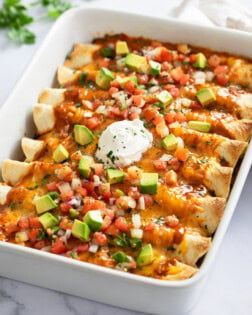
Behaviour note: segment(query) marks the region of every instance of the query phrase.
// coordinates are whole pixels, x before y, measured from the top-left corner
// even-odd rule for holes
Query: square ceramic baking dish
[[[15,159],[22,158],[20,147],[20,139],[25,134],[29,136],[33,136],[32,110],[40,92],[45,88],[53,85],[57,66],[63,63],[65,57],[75,42],[89,42],[96,36],[114,32],[124,32],[133,36],[142,36],[175,43],[184,42],[196,45],[243,55],[248,57],[252,50],[252,36],[242,32],[197,26],[169,19],[162,19],[100,9],[90,9],[81,8],[71,10],[62,16],[53,27],[17,86],[1,110],[0,117],[0,160],[10,157]],[[214,238],[213,243],[197,274],[188,280],[171,282],[143,277],[72,260],[56,255],[3,242],[0,243],[0,275],[25,282],[106,303],[147,313],[164,314],[182,313],[189,310],[196,302],[213,261],[227,229],[251,165],[252,155],[252,144],[250,144],[233,186],[225,212]]]

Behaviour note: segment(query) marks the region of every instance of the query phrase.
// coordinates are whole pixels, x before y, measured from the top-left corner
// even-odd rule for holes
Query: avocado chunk
[[[92,160],[88,157],[84,156],[80,159],[78,166],[78,168],[81,174],[84,178],[89,178],[91,173],[91,164]]]
[[[88,225],[86,223],[79,220],[75,219],[72,228],[72,232],[73,236],[74,236],[79,239],[84,241],[88,241],[89,239],[90,229]]]
[[[91,210],[93,211],[88,211],[84,217],[83,220],[89,227],[92,231],[97,231],[102,227],[103,221],[103,219],[100,210]]]
[[[156,76],[160,74],[161,70],[161,64],[157,62],[150,60],[149,62],[151,69],[151,74],[154,76]]]
[[[71,208],[69,211],[70,217],[73,218],[77,218],[79,215],[79,211],[78,211],[75,209]]]
[[[117,265],[119,263],[128,262],[129,260],[129,259],[125,253],[121,251],[117,251],[119,252],[114,252],[116,253],[112,254],[112,258],[116,261]]]
[[[126,41],[118,41],[116,44],[116,55],[125,55],[129,54],[129,49]]]
[[[123,181],[126,175],[124,172],[114,169],[107,169],[106,175],[107,173],[107,178],[110,184],[113,184],[118,183]]]
[[[46,213],[39,217],[39,220],[42,225],[44,228],[45,229],[53,227],[59,224],[59,220],[54,216],[50,213],[48,213],[50,212]]]
[[[158,173],[143,173],[140,182],[140,192],[144,194],[156,194],[157,192],[158,177]]]
[[[134,71],[140,71],[146,68],[147,64],[147,61],[145,57],[131,53],[127,55],[125,59],[125,63],[128,68]]]
[[[207,63],[207,59],[203,53],[200,53],[196,54],[196,60],[194,64],[192,65],[198,68],[204,69],[206,67]]]
[[[54,200],[53,200],[49,194],[48,194],[41,197],[37,198],[35,202],[36,210],[38,214],[46,212],[57,207],[57,205]]]
[[[133,81],[135,86],[139,85],[138,84],[138,80],[136,76],[132,76],[128,77],[125,77],[123,78],[119,81],[121,88],[124,88],[125,84],[130,80]]]
[[[111,58],[114,57],[114,50],[108,47],[103,47],[101,52],[102,52],[103,57]]]
[[[53,158],[56,163],[60,163],[64,161],[69,157],[69,153],[68,152],[63,145],[60,144],[53,153]]]
[[[106,68],[102,67],[96,76],[96,84],[101,88],[105,90],[108,90],[110,86],[110,82],[115,79],[115,78],[112,72]]]
[[[136,262],[138,266],[144,266],[152,263],[152,262],[154,258],[152,246],[153,245],[149,244],[145,246],[144,246],[138,255],[136,259]]]
[[[164,149],[168,151],[172,151],[176,149],[178,144],[177,138],[172,134],[170,134],[164,138],[161,143]]]
[[[205,132],[209,132],[211,127],[211,124],[206,122],[196,121],[189,121],[188,124],[188,128],[198,131]]]
[[[76,142],[81,145],[86,145],[94,141],[95,138],[94,135],[91,130],[89,130],[86,126],[80,125],[75,125],[74,128],[74,137]]]
[[[173,100],[173,98],[169,92],[165,90],[164,90],[158,94],[157,97],[160,102],[164,105],[166,106],[170,104]]]
[[[206,106],[210,104],[216,100],[216,98],[211,88],[205,88],[196,93],[196,97],[201,104],[202,106]]]

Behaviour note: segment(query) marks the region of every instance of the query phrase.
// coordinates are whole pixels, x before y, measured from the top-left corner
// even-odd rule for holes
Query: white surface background
[[[244,315],[252,314],[252,252],[250,244],[252,237],[252,170],[249,175],[235,213],[216,261],[212,269],[205,288],[198,303],[190,313],[194,315],[211,314],[231,315],[235,314]],[[138,313],[121,309],[78,298],[25,284],[0,277],[0,315],[41,315],[46,314],[97,315],[133,315]],[[0,31],[0,104],[1,106],[22,74],[41,42],[52,25],[50,21],[35,23],[31,28],[37,33],[37,40],[36,45],[19,47],[7,40],[5,31]],[[180,0],[164,1],[157,0],[151,1],[145,0],[145,6],[141,2],[128,0],[128,1],[113,0],[113,7],[136,10],[134,11],[163,15],[167,13],[166,8],[179,4]],[[252,2],[248,0],[242,0],[241,2],[252,10]],[[90,1],[77,0],[72,3],[86,3]],[[40,16],[41,12],[36,9],[35,15]],[[112,2],[104,0],[105,5]],[[157,4],[165,3],[166,7]]]

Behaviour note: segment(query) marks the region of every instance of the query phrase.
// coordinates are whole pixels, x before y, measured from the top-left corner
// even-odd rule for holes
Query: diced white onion
[[[141,229],[132,228],[131,230],[130,228],[131,237],[134,238],[142,239],[143,235],[143,230]]]
[[[22,232],[17,232],[15,235],[15,242],[17,243],[21,243],[29,240],[29,239],[28,235],[26,231],[20,231]]]
[[[72,198],[71,200],[66,203],[72,206],[76,206],[79,207],[81,203],[81,201],[80,200],[76,198]]]
[[[154,93],[160,90],[160,87],[158,86],[153,86],[149,88],[148,91],[150,94]]]
[[[91,110],[93,109],[93,105],[92,102],[91,102],[87,100],[83,100],[82,102],[83,106]]]
[[[215,75],[214,74],[212,71],[208,71],[205,73],[206,77],[206,81],[210,82],[213,81]]]
[[[88,118],[92,117],[93,115],[93,113],[89,111],[85,111],[87,112],[84,112],[83,117]]]
[[[78,178],[73,178],[71,184],[72,189],[75,190],[78,188],[82,187],[81,180]]]
[[[106,106],[104,105],[99,106],[96,110],[96,113],[103,114],[105,111],[106,113]]]
[[[188,123],[186,122],[182,122],[181,125],[183,128],[187,128],[188,127]]]
[[[133,198],[129,197],[127,198],[128,206],[133,209],[136,208],[136,202]]]
[[[141,108],[133,106],[132,106],[129,111],[131,112],[129,113],[135,113],[140,114],[142,112]]]
[[[112,197],[110,198],[109,199],[109,203],[110,205],[114,205],[116,200],[117,199]]]
[[[67,191],[71,191],[72,189],[69,183],[67,182],[61,182],[57,184],[57,188],[59,189],[60,193]]]
[[[181,100],[181,104],[185,107],[188,107],[186,108],[190,107],[191,103],[191,100],[190,100],[186,98],[182,98]]]
[[[96,187],[102,184],[102,182],[100,180],[99,176],[95,175],[93,176],[94,182],[94,186]]]
[[[99,245],[98,247],[98,244],[94,243],[91,243],[89,247],[89,252],[94,253],[96,253],[98,249]]]
[[[116,64],[118,69],[120,70],[124,68],[125,66],[125,58],[121,58],[121,59],[116,60]]]
[[[166,162],[172,159],[174,157],[172,155],[168,154],[163,154],[159,160],[163,161],[167,161]]]
[[[51,246],[46,246],[41,249],[43,251],[50,252],[51,250]]]
[[[140,184],[140,180],[138,179],[133,179],[135,180],[131,180],[130,182],[132,185],[139,186]]]
[[[125,215],[125,211],[121,209],[117,209],[119,210],[116,210],[115,215],[116,213],[116,217],[124,216]]]
[[[154,86],[159,84],[157,80],[154,78],[152,78],[148,83],[148,85],[153,85]]]
[[[176,145],[180,148],[184,148],[184,142],[182,138],[181,137],[177,137],[178,144]]]
[[[132,222],[135,229],[139,229],[141,226],[141,218],[140,214],[133,214],[132,217]],[[143,198],[142,196],[141,198]]]
[[[140,210],[144,210],[145,208],[145,200],[143,196],[141,196],[138,201],[138,207]]]
[[[204,84],[206,79],[206,76],[204,72],[202,71],[197,71],[193,74],[193,78],[195,79],[195,84]]]
[[[71,229],[67,229],[63,236],[60,237],[61,241],[62,240],[66,245],[68,240],[71,236],[71,232],[72,234]]]
[[[182,66],[182,62],[178,60],[175,60],[174,62],[174,66],[177,67],[181,67]]]
[[[180,123],[178,123],[177,121],[169,125],[170,128],[179,128],[181,126]]]
[[[63,236],[65,233],[65,231],[61,229],[60,229],[57,234],[59,236]]]

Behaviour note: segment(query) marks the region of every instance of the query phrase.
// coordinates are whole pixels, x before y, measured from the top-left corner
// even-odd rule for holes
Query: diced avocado
[[[109,58],[114,57],[114,50],[108,47],[106,47],[101,50],[103,51],[101,51],[103,56]]]
[[[129,259],[126,254],[121,251],[117,251],[119,252],[114,252],[116,253],[112,254],[112,258],[116,261],[117,265],[119,263],[128,262],[129,260]]]
[[[94,141],[95,138],[93,133],[85,126],[81,125],[75,125],[74,128],[74,137],[76,142],[81,145],[86,145]]]
[[[86,223],[79,220],[75,219],[72,228],[72,232],[73,236],[74,236],[79,239],[84,241],[88,241],[89,239],[90,229],[88,225]]]
[[[96,84],[103,89],[108,90],[110,86],[110,82],[115,79],[115,78],[112,72],[106,68],[102,67],[96,76]]]
[[[144,266],[152,263],[152,262],[154,258],[152,246],[153,245],[149,244],[145,246],[144,246],[138,255],[136,259],[136,262],[138,266]]]
[[[129,49],[126,41],[118,41],[116,44],[116,55],[125,55],[129,54]]]
[[[103,219],[100,210],[91,210],[93,211],[88,211],[86,215],[84,216],[83,220],[89,227],[92,231],[97,231],[102,227],[103,221]]]
[[[143,173],[140,182],[140,192],[144,194],[156,194],[157,192],[158,177],[158,173]]]
[[[156,76],[160,74],[161,70],[161,64],[157,62],[150,60],[149,62],[151,69],[151,74],[154,76]]]
[[[188,128],[199,131],[204,132],[209,132],[211,127],[211,124],[206,122],[196,121],[189,121],[188,124]]]
[[[196,97],[201,104],[202,106],[206,106],[210,104],[216,100],[215,94],[213,92],[211,88],[205,88],[196,93]]]
[[[48,194],[52,199],[56,199],[60,197],[59,193],[55,191],[51,191],[53,192],[49,192]]]
[[[123,181],[126,175],[124,172],[114,169],[107,169],[106,175],[107,173],[107,178],[110,184],[113,184],[118,183]]]
[[[135,86],[139,85],[138,84],[138,80],[136,76],[132,76],[128,77],[125,77],[119,80],[119,81],[121,88],[125,88],[124,87],[127,81],[128,82],[130,80],[134,82]]]
[[[170,104],[173,100],[173,98],[169,92],[165,90],[164,90],[158,94],[157,97],[160,102],[166,106]]]
[[[207,59],[203,53],[200,53],[196,54],[196,60],[194,64],[192,65],[198,68],[204,69],[206,67],[207,63]]]
[[[164,149],[168,151],[172,151],[176,149],[178,144],[177,138],[172,134],[169,134],[169,135],[165,137],[162,141],[162,143],[161,143]]]
[[[42,225],[44,228],[45,229],[53,227],[59,224],[59,220],[54,216],[50,213],[48,213],[50,212],[46,213],[39,217],[39,220]]]
[[[54,200],[53,200],[49,194],[48,194],[41,197],[37,198],[35,202],[36,210],[38,214],[43,213],[52,209],[56,208],[57,206],[57,205]]]
[[[53,158],[56,163],[60,163],[64,161],[69,157],[69,153],[68,152],[63,145],[60,144],[53,153]]]
[[[78,166],[79,171],[80,170],[81,175],[85,178],[89,178],[91,173],[91,164],[92,160],[88,157],[84,156],[80,159]]]
[[[116,192],[118,196],[124,196],[125,195],[123,191],[119,189],[116,189],[115,192]]]
[[[144,69],[147,65],[147,61],[145,57],[131,53],[127,55],[125,59],[125,63],[128,68],[135,71],[140,71]]]
[[[71,208],[69,211],[70,217],[73,218],[77,218],[79,215],[79,211],[78,211],[75,209]]]

